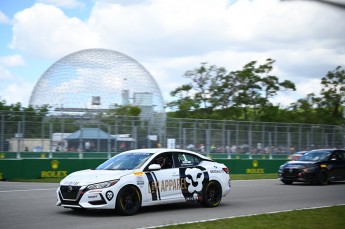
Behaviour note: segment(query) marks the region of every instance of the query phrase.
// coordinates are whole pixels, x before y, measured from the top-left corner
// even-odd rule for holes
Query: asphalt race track
[[[216,208],[204,208],[196,205],[186,204],[177,204],[142,208],[140,212],[136,215],[127,217],[116,215],[111,211],[102,211],[98,210],[79,212],[55,206],[56,201],[55,192],[58,184],[54,183],[33,183],[11,182],[0,182],[0,228],[3,229],[48,229],[46,228],[55,229],[77,229],[100,228],[104,229],[111,228],[138,228],[211,219],[253,214],[297,209],[345,204],[345,182],[334,183],[324,186],[315,186],[304,184],[283,185],[279,180],[252,180],[250,181],[232,181],[232,192],[225,198],[223,198],[221,205]]]

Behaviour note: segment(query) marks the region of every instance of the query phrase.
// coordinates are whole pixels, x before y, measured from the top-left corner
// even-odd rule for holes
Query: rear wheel
[[[206,186],[203,193],[203,199],[201,203],[203,206],[208,207],[215,207],[219,205],[221,201],[222,195],[222,189],[220,184],[216,181],[210,181]]]
[[[132,186],[125,186],[119,191],[116,202],[116,209],[120,215],[132,215],[136,213],[137,213],[140,208],[141,204],[141,195],[139,191],[136,187]]]

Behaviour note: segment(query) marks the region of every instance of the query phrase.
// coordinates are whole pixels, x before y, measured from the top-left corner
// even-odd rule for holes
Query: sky
[[[290,80],[296,84],[297,90],[279,93],[272,102],[285,107],[311,93],[317,94],[321,89],[321,78],[338,66],[345,66],[345,9],[315,1],[245,0],[85,0],[0,0],[0,100],[6,100],[7,104],[21,103],[24,107],[28,106],[31,93],[37,81],[52,64],[67,55],[80,50],[92,48],[106,48],[126,54],[139,62],[151,73],[161,89],[164,100],[168,102],[174,99],[168,94],[183,84],[191,82],[183,75],[187,71],[200,67],[202,63],[223,67],[230,71],[241,70],[245,64],[255,60],[263,64],[268,57],[275,60],[271,74],[278,76],[281,81]],[[332,0],[344,4],[345,0]]]

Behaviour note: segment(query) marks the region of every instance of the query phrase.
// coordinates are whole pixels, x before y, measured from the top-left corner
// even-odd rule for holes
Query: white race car
[[[222,197],[226,196],[230,191],[231,187],[230,178],[228,169],[224,164],[218,163],[204,156],[197,153],[185,150],[167,149],[158,148],[156,149],[143,149],[127,151],[119,154],[111,158],[100,165],[94,170],[84,170],[75,172],[69,175],[60,182],[60,186],[57,190],[57,205],[67,208],[77,209],[116,209],[119,214],[126,215],[130,215],[134,214],[143,206],[183,202],[198,202],[207,207],[215,207],[220,204]]]

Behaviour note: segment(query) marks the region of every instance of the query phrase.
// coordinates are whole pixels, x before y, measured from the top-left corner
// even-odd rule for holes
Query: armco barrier
[[[0,161],[0,180],[26,179],[49,178],[62,178],[75,171],[86,169],[95,168],[107,159],[4,159]],[[287,161],[285,160],[247,160],[225,159],[214,159],[217,161],[226,165],[229,169],[231,174],[255,174],[276,173],[280,165]]]

